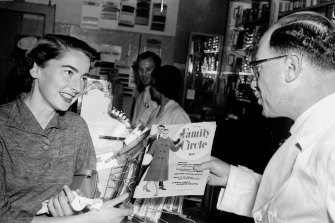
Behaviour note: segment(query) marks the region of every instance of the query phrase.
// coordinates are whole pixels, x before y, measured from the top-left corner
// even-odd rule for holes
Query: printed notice
[[[198,172],[193,169],[194,165],[202,162],[209,161],[216,127],[215,122],[202,122],[179,125],[156,125],[152,126],[140,172],[140,180],[135,190],[134,198],[145,198],[192,195],[203,195],[209,171]]]

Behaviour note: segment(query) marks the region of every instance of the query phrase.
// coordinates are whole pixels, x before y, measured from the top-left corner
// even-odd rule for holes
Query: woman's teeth
[[[60,93],[60,94],[67,103],[70,103],[72,101],[73,97],[71,95],[64,93]]]

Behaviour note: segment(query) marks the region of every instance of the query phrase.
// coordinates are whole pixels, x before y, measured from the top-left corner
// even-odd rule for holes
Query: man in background
[[[134,98],[135,98],[134,105],[132,113],[132,124],[136,126],[141,122],[145,124],[147,121],[151,113],[157,106],[156,102],[151,99],[150,91],[150,87],[152,83],[152,73],[154,69],[161,66],[161,60],[159,56],[152,52],[146,51],[138,56],[136,61],[133,66],[133,68],[135,75],[136,91],[135,89]]]

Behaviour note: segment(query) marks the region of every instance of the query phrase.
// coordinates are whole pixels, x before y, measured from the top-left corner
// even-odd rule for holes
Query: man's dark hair
[[[280,55],[285,55],[293,52],[297,53],[306,58],[315,66],[327,70],[335,70],[335,27],[334,23],[324,16],[315,12],[310,12],[297,12],[284,17],[275,24],[273,33],[271,34],[270,41],[270,48]]]

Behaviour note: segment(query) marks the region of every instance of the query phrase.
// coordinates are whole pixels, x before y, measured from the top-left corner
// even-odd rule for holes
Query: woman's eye
[[[72,73],[74,72],[70,70],[66,70],[65,72],[67,75],[71,77],[74,73]]]

